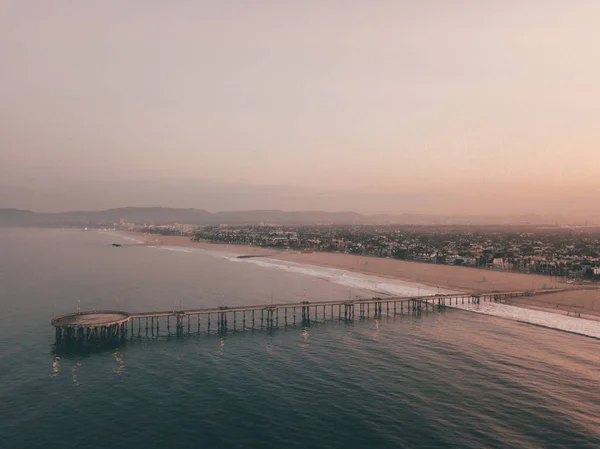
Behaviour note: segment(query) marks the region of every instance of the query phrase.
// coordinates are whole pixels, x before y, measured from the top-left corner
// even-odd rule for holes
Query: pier
[[[117,341],[132,337],[170,335],[182,336],[187,333],[244,331],[259,328],[275,328],[284,326],[331,320],[353,320],[360,318],[413,314],[413,315],[459,304],[478,304],[482,302],[504,302],[511,298],[541,294],[563,292],[562,288],[544,290],[509,292],[442,294],[430,296],[408,297],[377,297],[356,300],[288,303],[246,306],[148,312],[142,313],[128,313],[120,311],[98,311],[80,312],[57,316],[52,319],[51,324],[55,327],[57,344],[67,341]]]

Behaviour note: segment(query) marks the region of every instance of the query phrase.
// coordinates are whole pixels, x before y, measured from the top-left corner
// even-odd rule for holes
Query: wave
[[[419,285],[421,284],[389,280],[372,276],[359,274],[347,271],[331,268],[327,268],[310,265],[279,261],[267,258],[251,258],[241,259],[227,255],[222,258],[240,263],[249,263],[266,268],[273,269],[278,269],[284,271],[319,278],[340,285],[356,289],[371,291],[378,294],[397,296],[428,296],[438,293],[452,293],[447,290],[435,289],[429,286]]]
[[[153,248],[170,251],[188,253],[192,253],[193,251],[189,249],[179,247],[163,246],[150,246]]]
[[[149,248],[154,248],[189,253],[200,253],[237,263],[247,263],[269,269],[275,269],[317,278],[340,285],[354,289],[366,290],[378,295],[401,296],[429,296],[438,293],[453,293],[453,291],[442,289],[437,289],[416,283],[389,280],[373,276],[360,274],[333,268],[328,268],[312,265],[281,261],[265,257],[255,258],[239,258],[237,253],[209,250],[198,248],[186,248],[156,245],[150,245]]]
[[[537,310],[528,309],[510,305],[497,303],[482,303],[478,304],[459,304],[450,306],[453,308],[470,311],[487,315],[504,318],[572,333],[593,337],[600,339],[600,321],[596,321]]]

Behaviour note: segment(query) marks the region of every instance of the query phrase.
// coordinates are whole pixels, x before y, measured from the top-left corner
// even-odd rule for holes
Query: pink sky
[[[600,64],[598,57],[600,2],[595,0],[415,1],[156,1],[53,1],[3,0],[0,9],[0,206],[52,210],[85,209],[151,204],[209,208],[353,209],[360,212],[505,213],[573,211],[581,214],[594,206],[600,186]]]

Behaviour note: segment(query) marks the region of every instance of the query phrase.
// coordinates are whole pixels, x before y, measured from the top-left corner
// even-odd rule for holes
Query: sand
[[[249,246],[229,244],[220,244],[205,242],[194,242],[189,237],[181,236],[165,236],[153,234],[139,233],[131,233],[136,238],[147,244],[173,246],[181,246],[198,248],[208,250],[232,252],[243,255],[257,255],[266,256],[275,255],[278,251],[264,248]]]
[[[335,253],[290,251],[240,245],[193,242],[189,237],[169,236],[136,233],[136,238],[150,244],[193,247],[210,250],[227,251],[242,255],[261,256],[298,263],[334,268],[376,276],[389,278],[462,292],[517,291],[546,288],[577,289],[583,287],[565,283],[562,278],[529,274],[513,273],[495,270],[414,262],[393,259]],[[550,311],[573,314],[582,313],[600,315],[600,288],[591,289],[586,289],[517,299],[510,302],[514,305],[519,305],[529,308],[543,308]]]
[[[513,291],[544,288],[565,286],[551,277],[530,275],[475,268],[405,261],[393,259],[351,255],[339,253],[304,253],[280,254],[274,257],[279,259],[360,272],[371,275],[389,277],[457,291],[473,292],[478,291]]]
[[[587,290],[577,290],[567,291],[525,298],[513,299],[507,303],[536,310],[552,311],[556,313],[590,319],[600,319],[600,289],[589,289]]]

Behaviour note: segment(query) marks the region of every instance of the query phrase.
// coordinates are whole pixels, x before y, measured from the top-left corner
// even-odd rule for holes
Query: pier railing
[[[89,341],[120,339],[143,335],[157,337],[163,335],[173,335],[172,328],[179,337],[187,333],[242,331],[257,328],[272,328],[293,324],[308,324],[315,321],[338,320],[353,320],[357,318],[375,317],[384,315],[417,314],[442,308],[466,304],[478,304],[482,302],[504,302],[512,298],[565,291],[561,289],[549,289],[547,290],[481,293],[440,294],[430,296],[408,297],[378,297],[340,301],[325,301],[272,304],[263,305],[162,311],[139,313],[129,313],[105,311],[76,313],[56,317],[51,321],[56,330],[57,343],[67,340]]]

